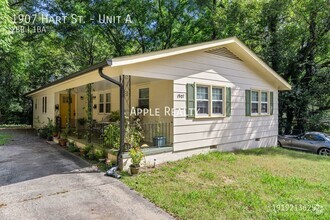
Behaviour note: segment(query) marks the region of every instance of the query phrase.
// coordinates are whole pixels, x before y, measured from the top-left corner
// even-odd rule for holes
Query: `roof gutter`
[[[120,82],[108,76],[103,73],[103,67],[100,67],[98,70],[100,77],[101,77],[110,82],[116,85],[120,88],[120,92],[119,96],[120,100],[120,145],[119,150],[117,154],[117,167],[119,167],[120,171],[123,167],[122,166],[122,154],[124,146],[124,138],[125,134],[124,123],[124,85]],[[110,67],[112,64],[112,60],[107,60],[107,63]]]
[[[47,84],[37,89],[31,91],[23,95],[25,96],[29,96],[35,93],[47,88],[58,84],[68,80],[88,73],[89,72],[100,68],[109,65],[107,61],[103,61],[87,68],[69,75]]]

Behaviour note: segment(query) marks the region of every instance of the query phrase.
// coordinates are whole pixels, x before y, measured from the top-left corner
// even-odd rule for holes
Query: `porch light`
[[[93,99],[96,99],[96,96],[93,96]]]
[[[97,109],[97,105],[95,103],[93,106],[93,109]]]
[[[83,100],[85,98],[82,96],[80,96],[80,100]]]

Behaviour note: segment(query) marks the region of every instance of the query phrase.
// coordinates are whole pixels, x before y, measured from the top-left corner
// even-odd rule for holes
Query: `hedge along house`
[[[77,127],[79,118],[87,117],[83,106],[86,106],[86,85],[92,85],[93,119],[102,123],[111,111],[119,110],[119,87],[101,78],[98,72],[101,67],[104,74],[122,83],[125,90],[124,101],[126,114],[132,113],[132,108],[149,109],[149,114],[145,115],[142,120],[144,125],[146,138],[150,139],[155,133],[155,127],[160,115],[162,123],[162,132],[167,138],[167,147],[160,150],[155,149],[146,154],[146,162],[151,164],[183,158],[195,154],[207,152],[211,150],[228,151],[238,149],[245,149],[272,146],[276,146],[278,131],[278,90],[291,90],[291,86],[240,41],[234,37],[225,39],[142,54],[115,58],[70,75],[26,94],[34,101],[33,125],[36,129],[46,123],[48,118],[54,119],[57,114],[61,116],[63,125],[68,115],[68,89],[71,94],[71,127]],[[124,163],[129,162],[124,153]]]

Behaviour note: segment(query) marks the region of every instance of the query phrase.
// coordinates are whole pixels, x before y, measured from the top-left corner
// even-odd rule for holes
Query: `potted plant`
[[[57,125],[56,124],[53,128],[53,129],[52,133],[53,137],[58,137],[59,131],[59,129]]]
[[[66,146],[67,143],[68,133],[65,129],[60,135],[60,137],[59,142],[60,146]]]
[[[60,129],[60,125],[56,120],[53,127],[53,137],[58,137],[59,135]]]
[[[159,120],[157,121],[156,130],[156,135],[157,136],[153,137],[153,142],[154,146],[158,147],[162,147],[166,145],[166,137],[161,134],[161,121]]]
[[[38,129],[38,136],[41,138],[46,139],[48,136],[48,129],[45,125],[44,127]]]
[[[47,141],[53,141],[53,134],[52,130],[48,129],[47,132],[48,133],[47,136]]]
[[[144,155],[140,147],[132,147],[129,151],[129,156],[131,157],[132,163],[130,166],[131,174],[138,174],[140,166],[140,164]]]
[[[93,145],[87,145],[85,146],[81,148],[80,147],[80,152],[81,156],[87,157],[87,154],[93,149]]]
[[[48,119],[48,122],[45,129],[46,129],[47,136],[47,140],[50,141],[54,140],[53,139],[53,132],[55,129],[55,127],[52,120],[50,118],[46,118]]]

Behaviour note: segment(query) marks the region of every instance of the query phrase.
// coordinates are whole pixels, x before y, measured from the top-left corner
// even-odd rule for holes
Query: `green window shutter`
[[[226,89],[226,117],[230,117],[231,115],[231,89],[232,88],[228,87]]]
[[[270,92],[270,115],[273,115],[274,111],[274,93],[272,92]]]
[[[186,100],[187,110],[186,108],[187,117],[194,117],[195,115],[195,84],[187,84],[186,87]]]
[[[246,116],[251,116],[251,90],[245,90],[245,108]]]

